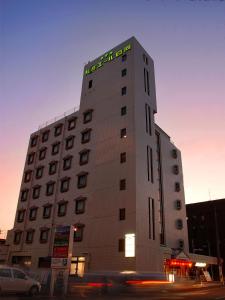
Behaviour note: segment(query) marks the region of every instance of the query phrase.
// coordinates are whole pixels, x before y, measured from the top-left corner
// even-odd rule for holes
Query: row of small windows
[[[88,163],[89,159],[89,155],[90,151],[89,149],[83,149],[79,154],[79,163],[80,165],[84,165]],[[63,158],[63,170],[68,170],[71,168],[72,164],[73,156],[71,155],[67,155],[67,156]],[[49,163],[49,165],[48,174],[51,175],[55,174],[57,171],[58,161],[53,161]],[[38,179],[42,178],[42,177],[44,173],[44,166],[38,166],[35,171],[35,178]],[[25,173],[24,178],[24,182],[26,183],[31,181],[32,174],[32,170],[27,170]]]
[[[86,172],[81,172],[81,173],[77,175],[77,187],[78,189],[85,188],[87,185],[88,173]],[[68,192],[70,187],[70,177],[65,177],[60,180],[60,192],[63,193]],[[46,196],[50,196],[54,194],[56,182],[54,181],[49,181],[46,185]],[[32,189],[32,199],[36,199],[40,198],[40,195],[42,186],[40,185],[35,185]],[[20,200],[22,201],[26,201],[28,199],[29,189],[23,189],[21,192]],[[122,190],[126,190],[126,179],[121,179],[119,183],[119,189]],[[122,155],[121,158],[121,163],[124,163],[126,160],[126,156]]]
[[[81,134],[81,143],[84,144],[89,142],[91,138],[91,129],[89,128],[90,129],[85,129]],[[70,137],[66,138],[65,146],[65,150],[73,149],[75,136],[68,136]],[[56,143],[52,144],[52,149],[51,154],[54,155],[58,154],[60,150],[60,142],[54,142]],[[42,147],[39,151],[39,160],[41,160],[45,159],[47,152],[47,147]],[[35,152],[33,152],[28,155],[28,165],[32,164],[34,162],[35,156]]]
[[[85,213],[85,209],[87,197],[80,197],[76,199],[75,200],[75,214],[81,214]],[[63,200],[58,203],[57,212],[57,216],[60,217],[64,217],[67,213],[67,209],[68,201]],[[47,219],[51,218],[52,210],[52,204],[47,204],[43,206],[43,208],[42,215],[43,219]],[[33,221],[37,219],[38,209],[38,207],[31,207],[29,210],[29,215],[28,217],[30,221]],[[26,210],[24,209],[20,209],[22,210],[18,210],[17,216],[17,220],[18,224],[23,222],[25,218]],[[126,212],[125,208],[120,208],[119,211],[119,220],[122,221],[126,219]]]
[[[76,226],[74,232],[74,236],[73,238],[74,242],[78,242],[82,241],[83,237],[83,232],[85,225],[83,224],[76,224]],[[40,243],[47,243],[49,238],[49,236],[50,228],[42,228],[44,229],[40,229],[40,233],[39,238]],[[33,243],[35,232],[35,230],[34,229],[30,229],[26,231],[25,241],[28,245],[29,244]],[[16,231],[14,234],[14,244],[20,244],[22,237],[22,231]]]
[[[91,108],[83,113],[83,123],[85,124],[91,121],[92,119],[92,115],[93,111]],[[78,118],[74,117],[68,120],[67,130],[69,131],[75,128],[77,119]],[[63,131],[63,124],[61,123],[54,127],[54,136],[56,137],[61,135]],[[48,141],[50,133],[50,130],[47,130],[43,132],[41,138],[42,143]],[[37,144],[38,140],[38,135],[36,135],[31,138],[30,146],[34,148]]]
[[[81,172],[81,173],[77,175],[77,188],[82,189],[80,188],[85,188],[87,184],[88,173],[86,172]],[[69,189],[70,181],[70,177],[65,177],[60,180],[60,192],[63,193],[67,192]],[[46,185],[46,195],[49,196],[54,194],[54,191],[56,182],[54,181],[49,181]],[[40,197],[41,187],[43,186],[39,185],[35,185],[32,189],[32,198],[35,199],[39,198]],[[25,189],[21,191],[21,201],[26,201],[28,197],[28,195],[29,189]]]
[[[91,129],[86,129],[86,130],[82,132],[82,137],[81,142],[82,144],[87,143],[90,141],[91,137]],[[75,136],[71,136],[66,139],[65,149],[68,150],[72,148],[74,144],[74,140]],[[52,145],[52,155],[55,155],[59,153],[60,147],[60,142],[57,142]],[[39,160],[41,160],[45,159],[47,152],[47,147],[44,147],[39,150]],[[28,155],[28,165],[32,164],[34,161],[35,156],[35,152],[33,152]],[[122,128],[120,132],[120,137],[122,138],[126,138],[126,128]],[[127,111],[126,108],[126,106],[125,106],[121,108],[121,116],[125,115]]]

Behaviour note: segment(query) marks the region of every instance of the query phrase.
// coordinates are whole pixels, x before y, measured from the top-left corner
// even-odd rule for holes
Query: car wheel
[[[32,296],[34,296],[38,294],[39,292],[39,290],[37,286],[32,286],[29,291],[29,295]]]

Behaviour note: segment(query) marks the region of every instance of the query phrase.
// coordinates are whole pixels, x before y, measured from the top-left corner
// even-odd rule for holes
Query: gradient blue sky
[[[155,61],[156,84],[158,107],[157,122],[171,137],[182,152],[186,203],[208,200],[210,192],[212,198],[225,198],[224,172],[225,168],[225,18],[225,1],[215,0],[73,0],[0,0],[0,111],[1,115],[0,138],[1,143],[0,158],[0,228],[6,229],[12,226],[15,212],[28,141],[30,133],[38,129],[39,125],[73,107],[79,105],[83,65],[131,36],[135,36]]]

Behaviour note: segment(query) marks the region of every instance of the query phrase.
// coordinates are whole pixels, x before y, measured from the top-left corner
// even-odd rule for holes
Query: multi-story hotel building
[[[163,271],[163,261],[170,256],[172,249],[188,250],[188,245],[181,156],[180,152],[167,135],[154,121],[154,116],[157,112],[155,87],[154,66],[152,59],[136,39],[132,37],[86,65],[84,69],[82,90],[79,110],[31,134],[27,154],[18,203],[14,227],[11,233],[9,259],[11,263],[27,264],[34,268],[49,267],[55,228],[58,225],[72,225],[76,228],[74,232],[73,253],[71,273],[79,273],[91,271],[120,271],[124,270],[145,271]]]

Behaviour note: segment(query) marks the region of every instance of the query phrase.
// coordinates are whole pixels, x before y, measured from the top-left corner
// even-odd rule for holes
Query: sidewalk
[[[222,286],[221,282],[217,281],[207,282],[201,282],[186,280],[188,281],[176,282],[172,283],[171,285],[167,285],[166,288],[167,289],[171,291],[178,292],[184,292],[199,289],[203,289],[214,288]]]

